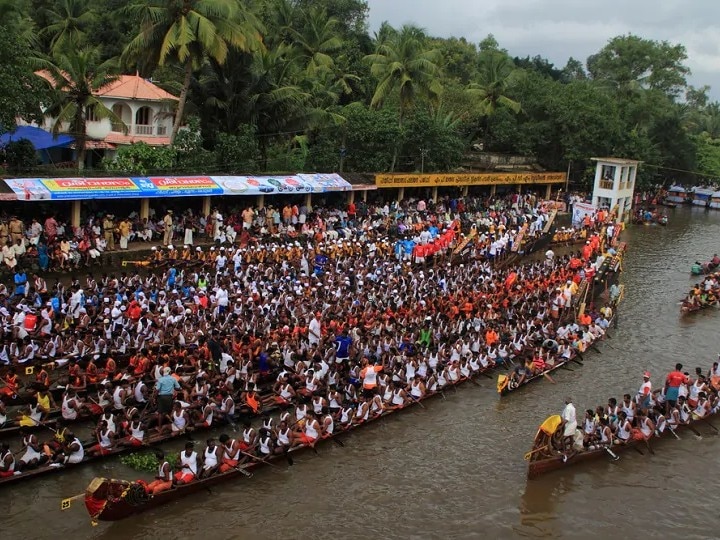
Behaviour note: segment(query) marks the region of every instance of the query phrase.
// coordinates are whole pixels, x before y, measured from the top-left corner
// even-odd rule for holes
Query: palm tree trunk
[[[86,144],[85,137],[82,137],[76,140],[77,149],[78,153],[77,162],[77,167],[79,171],[83,171],[85,167],[86,151]]]
[[[393,156],[391,164],[390,171],[392,173],[394,172],[398,156],[400,141],[402,140],[402,136],[400,136],[394,147]],[[399,114],[398,125],[401,132],[402,128],[403,114],[403,110],[401,106]]]
[[[178,104],[173,127],[170,138],[170,144],[172,145],[181,125],[183,116],[192,76],[192,64],[191,60],[188,60],[185,65],[185,75],[182,89]]]

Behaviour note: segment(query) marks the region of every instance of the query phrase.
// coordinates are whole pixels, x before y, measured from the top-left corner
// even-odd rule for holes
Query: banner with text
[[[435,174],[379,174],[375,176],[377,188],[406,187],[463,186],[488,185],[548,184],[564,183],[566,179],[566,172],[548,172],[546,173],[479,173]]]
[[[289,176],[184,176],[162,177],[96,178],[62,178],[52,179],[26,178],[5,180],[6,185],[10,188],[19,200],[69,200],[170,197],[223,195],[253,195],[291,193],[320,193],[351,190],[352,186],[336,173],[331,174],[300,174]]]

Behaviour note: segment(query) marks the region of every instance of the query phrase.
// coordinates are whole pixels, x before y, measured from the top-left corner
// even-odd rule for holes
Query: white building
[[[144,142],[152,146],[166,146],[170,144],[170,136],[173,126],[175,106],[178,98],[138,75],[121,75],[117,80],[94,93],[108,109],[112,110],[123,123],[114,123],[107,119],[97,119],[89,110],[86,122],[88,161],[96,161],[92,158],[113,157],[118,146],[140,142]],[[47,131],[52,131],[54,119],[47,116],[40,126]],[[38,75],[49,78],[49,74],[38,71]],[[62,126],[61,131],[66,131],[68,126]]]
[[[625,159],[608,157],[610,158],[592,158],[596,163],[596,167],[592,203],[595,208],[600,208],[604,207],[617,212],[617,222],[626,221],[629,217],[632,206],[638,165],[642,162]]]

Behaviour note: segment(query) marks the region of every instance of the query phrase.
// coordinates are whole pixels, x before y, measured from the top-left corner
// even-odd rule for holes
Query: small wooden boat
[[[267,464],[286,459],[283,453],[264,460],[258,458],[225,473],[221,473],[183,485],[177,486],[156,495],[147,494],[144,481],[130,481],[99,478],[92,479],[85,493],[85,506],[92,519],[99,521],[118,521],[208,488],[217,484],[242,476],[251,476],[251,471]],[[340,435],[351,431],[397,412],[412,408],[422,402],[442,394],[442,390],[434,393],[428,393],[420,400],[410,402],[402,408],[387,409],[380,415],[360,424],[354,424],[349,427],[321,440],[335,439]],[[289,450],[295,452],[307,449],[305,445]],[[453,385],[459,385],[470,379],[461,379]]]
[[[613,459],[617,459],[619,454],[631,448],[642,448],[647,443],[641,439],[630,439],[626,444],[613,444],[609,446],[595,445],[567,456],[562,451],[562,433],[561,418],[558,414],[546,419],[539,428],[534,441],[533,449],[524,456],[529,463],[527,479],[534,479],[541,475],[552,471],[566,468],[572,465],[595,460],[608,456]],[[694,427],[710,420],[715,415],[711,415],[705,418],[692,420],[689,424],[680,424],[675,431],[679,431],[685,428],[695,431]],[[669,438],[664,434],[670,429],[666,429],[658,436],[651,437],[650,441]]]

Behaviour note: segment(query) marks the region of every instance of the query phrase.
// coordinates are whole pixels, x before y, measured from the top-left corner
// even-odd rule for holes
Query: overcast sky
[[[370,8],[370,27],[373,32],[386,20],[395,27],[410,22],[425,29],[432,35],[442,37],[463,37],[476,44],[491,32],[502,47],[514,56],[541,55],[549,60],[561,69],[571,55],[584,62],[588,56],[598,51],[614,36],[630,33],[646,38],[684,44],[688,54],[687,64],[692,72],[689,82],[695,86],[710,85],[712,98],[720,101],[720,0],[605,0],[601,2],[594,0],[368,0]]]

